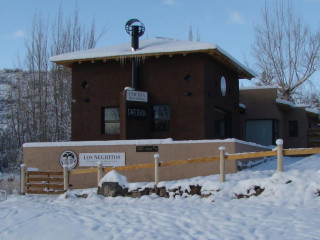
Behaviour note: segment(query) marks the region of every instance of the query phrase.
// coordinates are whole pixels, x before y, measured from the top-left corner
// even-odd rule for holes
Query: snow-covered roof
[[[305,111],[309,113],[319,115],[320,117],[320,110],[317,109],[305,108]]]
[[[165,38],[154,38],[152,39],[140,40],[139,47],[136,51],[131,51],[131,43],[127,43],[118,45],[104,47],[67,53],[51,57],[50,60],[58,64],[70,67],[76,62],[101,60],[105,61],[111,59],[121,59],[137,57],[146,58],[144,57],[181,54],[186,55],[190,53],[196,53],[203,52],[211,55],[224,64],[235,69],[238,73],[240,78],[252,79],[256,74],[251,70],[243,65],[222,49],[218,45],[209,43],[187,41]]]
[[[151,145],[156,144],[154,145],[171,144],[184,144],[207,143],[236,143],[270,149],[268,148],[270,147],[262,145],[233,138],[226,139],[204,140],[187,140],[175,141],[171,138],[166,139],[153,139],[131,140],[126,140],[92,141],[83,141],[61,142],[38,142],[24,143],[23,146],[24,148],[33,147],[59,147],[63,146],[66,147],[89,146],[104,146],[135,145]]]
[[[240,87],[239,90],[255,90],[270,89],[276,89],[279,87],[275,86],[248,86],[244,87]]]
[[[295,108],[297,106],[295,104],[289,101],[277,98],[276,101],[276,103],[282,104],[288,106],[292,108]]]
[[[295,104],[289,101],[277,98],[276,100],[276,104],[277,103],[281,105],[284,105],[290,108],[304,108],[304,110],[308,113],[313,115],[317,115],[320,120],[320,110],[316,109],[314,109],[306,107],[306,105],[299,104]]]

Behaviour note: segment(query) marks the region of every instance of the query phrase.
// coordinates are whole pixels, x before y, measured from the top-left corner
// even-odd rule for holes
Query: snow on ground
[[[106,198],[96,194],[96,189],[88,189],[72,191],[60,196],[51,196],[29,195],[23,196],[9,195],[7,200],[0,203],[0,239],[6,240],[15,239],[47,239],[51,240],[76,239],[247,239],[319,239],[320,233],[320,154],[304,158],[285,158],[285,173],[275,173],[276,162],[274,158],[258,166],[240,172],[236,174],[227,174],[225,183],[219,183],[219,176],[198,177],[179,181],[161,182],[160,185],[169,188],[180,186],[187,188],[190,184],[203,186],[202,191],[213,194],[207,198],[201,198],[197,196],[162,198],[155,195],[132,198],[119,197],[115,198]],[[235,194],[246,194],[251,193],[254,186],[259,186],[265,189],[261,195],[248,198],[236,199]],[[149,183],[129,183],[129,187],[138,186],[147,186]],[[83,193],[89,194],[86,199],[74,196]]]

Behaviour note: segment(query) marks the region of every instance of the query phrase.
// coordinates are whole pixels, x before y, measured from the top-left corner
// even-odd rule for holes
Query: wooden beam
[[[63,178],[47,177],[27,177],[27,182],[37,182],[41,181],[52,182],[63,182]]]
[[[134,170],[148,168],[154,168],[154,163],[145,163],[145,164],[129,165],[125,166],[113,167],[108,167],[103,169],[104,172],[108,172],[112,170],[120,171],[129,170]]]
[[[35,184],[27,184],[27,187],[30,188],[43,188],[56,189],[63,190],[63,187],[65,187],[61,184],[37,184],[33,183]]]
[[[97,173],[97,168],[87,168],[85,169],[76,169],[69,172],[69,175],[75,175],[84,174],[93,173]]]
[[[161,163],[160,162],[160,167],[170,166],[179,165],[187,164],[200,163],[204,162],[217,161],[219,160],[219,156],[217,156],[213,157],[198,158],[194,159],[180,160],[169,161]]]
[[[320,153],[320,148],[311,148],[309,149],[285,149],[284,151],[284,155],[290,156],[293,155],[310,155]]]
[[[62,194],[66,191],[61,190],[63,191],[41,191],[37,190],[39,191],[33,190],[27,190],[27,194]]]
[[[40,175],[51,176],[55,175],[58,176],[62,176],[63,174],[63,172],[55,172],[39,171],[27,171],[27,176]]]
[[[277,154],[277,152],[275,151],[266,151],[262,152],[258,152],[248,153],[230,154],[226,155],[226,160],[232,160],[247,159],[252,158],[265,157],[276,156]]]

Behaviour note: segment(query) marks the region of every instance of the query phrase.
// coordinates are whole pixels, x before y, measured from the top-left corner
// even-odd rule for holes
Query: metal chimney
[[[132,51],[137,51],[135,50],[139,49],[139,37],[140,37],[144,34],[145,28],[143,24],[137,19],[131,19],[126,23],[125,28],[128,34],[131,35],[132,39],[131,43]]]
[[[134,51],[138,49],[139,49],[139,34],[138,36],[139,30],[139,26],[132,26],[132,44],[131,42],[132,51]]]
[[[131,41],[131,45],[132,51],[135,51],[139,49],[139,37],[140,37],[144,34],[145,28],[143,24],[137,19],[131,19],[126,23],[125,28],[127,33],[132,37]],[[132,87],[133,89],[137,89],[138,85],[138,67],[135,58],[132,58]]]

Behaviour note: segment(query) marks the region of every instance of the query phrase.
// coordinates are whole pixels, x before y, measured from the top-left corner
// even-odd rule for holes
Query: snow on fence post
[[[63,166],[63,170],[64,186],[64,191],[67,191],[69,186],[69,182],[68,169],[66,165]]]
[[[225,148],[226,147],[222,146],[220,148],[219,146],[220,158],[220,182],[225,182]]]
[[[157,187],[159,180],[159,156],[160,158],[159,154],[154,154],[155,164],[155,176],[154,187],[157,193],[158,188]]]
[[[276,142],[277,146],[277,172],[282,172],[283,170],[283,141],[282,139],[278,139]]]
[[[98,167],[97,172],[97,185],[99,185],[100,181],[101,180],[103,176],[103,172],[102,163],[103,162],[99,161],[97,163],[97,169]]]
[[[20,195],[25,195],[26,191],[26,166],[25,164],[21,164],[20,175]]]

